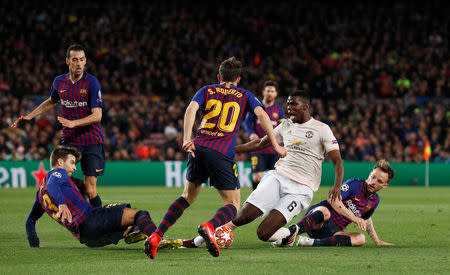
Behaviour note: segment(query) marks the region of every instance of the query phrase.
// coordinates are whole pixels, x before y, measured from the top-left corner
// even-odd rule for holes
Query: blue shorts
[[[253,153],[251,154],[252,172],[263,172],[267,170],[273,170],[276,162],[278,161],[279,157],[277,154],[261,154]]]
[[[100,176],[104,174],[105,164],[105,154],[103,144],[93,144],[91,145],[80,145],[76,146],[70,145],[64,145],[67,146],[74,147],[78,149],[82,155],[80,162],[82,171],[85,176]]]
[[[240,188],[236,164],[233,160],[218,152],[208,148],[196,145],[195,158],[190,154],[188,158],[186,179],[191,182],[200,184],[206,182],[209,177],[210,180],[210,185],[219,190],[232,190]]]
[[[128,204],[121,204],[117,205],[108,205],[101,208],[95,208],[83,223],[79,226],[80,234],[80,243],[84,244],[89,247],[100,247],[112,244],[116,244],[123,238],[123,234],[126,229],[121,225],[124,208],[131,206]]]
[[[317,230],[311,230],[311,232],[307,232],[310,238],[319,239],[324,238],[331,237],[336,233],[341,231],[343,230],[339,230],[337,226],[330,220],[324,222],[321,228]],[[308,210],[307,214],[311,214],[314,209],[319,206],[316,206],[309,209]]]

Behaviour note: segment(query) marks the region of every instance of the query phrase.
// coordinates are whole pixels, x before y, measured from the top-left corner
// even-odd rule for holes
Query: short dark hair
[[[83,51],[86,55],[86,52],[83,46],[82,46],[78,44],[73,44],[69,46],[66,53],[66,57],[69,58],[70,58],[70,51]]]
[[[266,82],[265,80],[264,87],[264,88],[270,86],[274,86],[276,90],[278,87],[278,86],[276,82],[271,80],[267,80]]]
[[[237,58],[233,56],[225,60],[220,64],[219,69],[219,74],[221,78],[221,81],[226,82],[232,82],[236,81],[239,76],[240,78],[240,76],[242,72],[242,64]]]
[[[63,146],[57,146],[53,151],[51,154],[50,159],[51,166],[53,167],[57,165],[57,160],[62,158],[65,162],[68,156],[69,155],[73,155],[78,162],[81,158],[81,153],[76,149],[78,148]]]
[[[374,170],[378,168],[382,170],[384,172],[388,174],[388,182],[390,182],[393,178],[395,174],[394,170],[392,168],[388,162],[386,160],[382,159],[383,160],[379,160],[375,165],[373,169],[375,169]]]
[[[289,97],[299,97],[302,102],[307,104],[311,104],[311,96],[309,92],[305,90],[296,90],[298,91],[291,92],[289,95]]]

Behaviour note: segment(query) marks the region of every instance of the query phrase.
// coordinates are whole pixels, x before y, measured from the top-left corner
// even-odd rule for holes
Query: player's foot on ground
[[[159,243],[158,248],[160,249],[167,248],[176,249],[183,246],[183,240],[181,239],[164,239]]]
[[[128,234],[124,237],[124,240],[126,244],[130,244],[138,242],[144,240],[148,237],[147,235],[139,231],[135,231]]]
[[[297,241],[297,246],[313,246],[314,241],[315,240],[308,237],[304,236],[299,236],[298,243]]]
[[[200,235],[205,241],[207,248],[208,252],[214,257],[218,257],[220,255],[220,251],[219,246],[218,246],[214,236],[215,232],[213,226],[209,223],[208,222],[201,224],[198,228],[198,232]]]
[[[281,244],[284,246],[293,246],[294,242],[299,230],[299,226],[298,228],[297,224],[294,224],[290,226],[289,226],[288,230],[289,228],[290,233],[287,237],[283,238]]]
[[[158,234],[154,233],[152,235],[145,240],[144,247],[144,251],[146,255],[152,259],[155,259],[158,247],[161,240],[161,238]]]

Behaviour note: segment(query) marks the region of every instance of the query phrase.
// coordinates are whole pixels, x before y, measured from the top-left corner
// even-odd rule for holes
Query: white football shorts
[[[245,202],[250,203],[260,209],[263,213],[263,215],[267,215],[273,209],[278,210],[285,218],[287,223],[309,206],[313,197],[313,191],[307,186],[296,183],[291,180],[287,177],[280,174],[275,170],[271,170],[264,176],[258,186],[250,195]]]

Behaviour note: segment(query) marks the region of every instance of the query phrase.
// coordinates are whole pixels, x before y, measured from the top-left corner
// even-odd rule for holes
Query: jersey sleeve
[[[89,93],[90,104],[90,108],[101,108],[103,107],[101,90],[100,85],[98,79],[94,77],[95,78],[92,78],[90,82]]]
[[[352,179],[345,181],[341,186],[341,192],[342,200],[349,198],[354,191],[355,186],[354,181],[354,179]]]
[[[192,99],[192,101],[196,101],[200,106],[203,106],[205,98],[206,87],[203,87],[199,90],[198,90]]]
[[[40,241],[35,229],[35,226],[36,222],[44,213],[45,212],[39,202],[38,195],[39,190],[36,194],[35,201],[29,214],[26,221],[26,232],[30,247],[39,247],[40,243]]]
[[[57,83],[56,85],[57,81],[56,78],[55,78],[52,84],[51,90],[50,93],[50,97],[54,100],[60,100],[60,98],[57,88]]]
[[[333,133],[332,132],[331,128],[327,125],[325,125],[322,129],[322,133],[321,140],[322,138],[322,143],[325,149],[326,154],[327,153],[334,150],[339,150],[339,147],[338,142]]]
[[[69,179],[66,173],[57,171],[58,172],[53,172],[53,173],[49,178],[47,185],[47,189],[51,196],[57,201],[58,205],[65,204],[67,204],[62,191],[63,189],[63,185],[65,185],[70,184]]]
[[[245,120],[244,121],[244,126],[248,136],[249,136],[254,133],[255,133],[254,128],[254,123],[256,119],[256,116],[252,113],[248,112]]]

